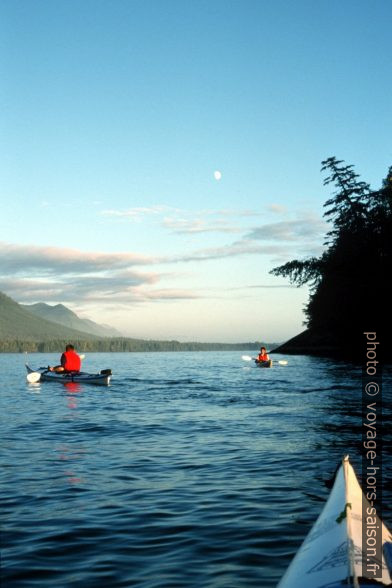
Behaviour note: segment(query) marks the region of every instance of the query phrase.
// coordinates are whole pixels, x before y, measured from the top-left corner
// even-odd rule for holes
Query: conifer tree
[[[305,308],[306,324],[311,331],[328,333],[338,347],[355,347],[357,352],[363,330],[388,332],[390,320],[389,304],[392,297],[391,277],[392,261],[392,167],[379,191],[372,191],[367,183],[361,181],[350,165],[331,157],[322,162],[322,172],[328,172],[324,185],[333,184],[336,188],[331,198],[326,201],[324,216],[332,226],[326,237],[326,248],[320,257],[314,257],[304,260],[294,260],[271,270],[272,274],[289,278],[292,283],[300,286],[307,283],[310,287],[309,301]]]

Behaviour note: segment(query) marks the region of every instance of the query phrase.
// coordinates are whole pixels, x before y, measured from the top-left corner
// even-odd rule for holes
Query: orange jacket
[[[62,354],[61,363],[62,367],[63,366],[65,371],[80,371],[81,365],[81,361],[79,355],[74,351],[70,350],[66,351]]]

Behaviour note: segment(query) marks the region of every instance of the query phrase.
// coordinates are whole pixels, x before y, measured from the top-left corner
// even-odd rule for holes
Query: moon
[[[214,176],[215,180],[220,181],[222,177],[222,173],[218,170],[214,171]]]

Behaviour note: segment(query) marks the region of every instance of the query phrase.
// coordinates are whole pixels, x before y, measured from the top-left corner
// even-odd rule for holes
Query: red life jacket
[[[268,361],[269,358],[267,353],[263,354],[260,353],[258,357],[258,361],[261,362]]]
[[[81,361],[79,355],[74,351],[70,350],[63,353],[63,357],[65,358],[65,362],[63,364],[64,369],[67,371],[80,371],[81,365]]]

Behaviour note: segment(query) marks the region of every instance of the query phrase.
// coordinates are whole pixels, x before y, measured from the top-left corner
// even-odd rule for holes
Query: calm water
[[[3,586],[50,587],[54,586],[166,588],[186,587],[213,588],[272,587],[276,584],[321,509],[328,492],[322,481],[330,476],[344,453],[349,453],[357,470],[361,469],[358,451],[361,441],[361,397],[360,370],[347,364],[309,357],[288,357],[288,366],[262,370],[244,363],[239,352],[215,353],[89,354],[83,364],[88,372],[111,367],[115,373],[110,388],[82,385],[64,386],[58,383],[26,384],[23,355],[1,355],[2,462]],[[384,455],[384,519],[392,527],[391,459]],[[58,354],[30,355],[33,368],[57,361]],[[391,411],[384,410],[385,444],[391,446]],[[384,399],[390,389],[391,375],[384,374]]]

